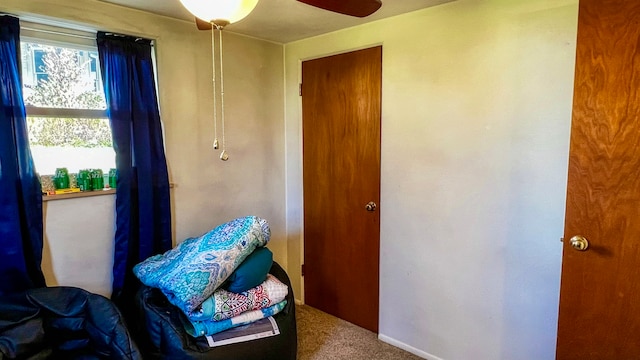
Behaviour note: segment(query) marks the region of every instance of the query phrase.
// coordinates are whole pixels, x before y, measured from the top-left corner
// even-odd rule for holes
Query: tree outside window
[[[24,98],[27,109],[27,122],[29,130],[29,139],[37,171],[41,174],[51,174],[59,167],[66,167],[71,173],[86,168],[98,168],[106,171],[115,165],[115,157],[112,146],[111,130],[104,111],[106,107],[99,71],[97,51],[28,42],[21,42]]]

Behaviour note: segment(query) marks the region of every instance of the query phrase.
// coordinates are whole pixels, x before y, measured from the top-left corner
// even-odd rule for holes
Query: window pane
[[[115,168],[115,154],[112,146],[111,131],[108,119],[82,119],[60,118],[47,118],[27,117],[30,144],[36,168],[39,174],[44,175],[54,174],[56,168],[66,167],[70,173],[75,173],[81,169],[101,169],[106,173],[111,168]]]
[[[115,155],[112,145],[111,131],[108,119],[86,110],[105,110],[106,106],[101,80],[98,53],[95,48],[72,44],[47,42],[29,38],[21,43],[22,77],[25,103],[28,107],[27,119],[30,144],[37,172],[42,175],[54,175],[56,168],[67,168],[70,174],[75,173],[82,169],[100,169],[107,173],[109,169],[115,167]],[[74,110],[86,111],[82,115],[76,114]],[[40,111],[36,108],[47,108]],[[95,115],[99,117],[87,118]]]
[[[92,51],[27,42],[21,42],[23,87],[25,100],[25,104],[40,107],[87,109],[102,110],[106,109],[106,105],[99,71],[97,51]]]

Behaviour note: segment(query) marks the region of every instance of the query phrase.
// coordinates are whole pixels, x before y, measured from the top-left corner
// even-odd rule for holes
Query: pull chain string
[[[223,59],[223,48],[222,29],[220,29],[219,34],[219,44],[220,50],[219,48],[220,64],[220,80],[221,102],[221,114],[222,136],[222,148],[223,152],[226,152],[226,148],[225,125],[224,90],[224,82]]]
[[[214,141],[213,146],[214,150],[218,148],[218,141],[217,134],[218,136],[217,125],[217,112],[216,89],[216,73],[215,50],[215,30],[216,26],[212,23],[211,34],[211,38],[212,60],[212,77],[213,75],[212,81],[213,87],[212,91],[213,95],[214,125]]]

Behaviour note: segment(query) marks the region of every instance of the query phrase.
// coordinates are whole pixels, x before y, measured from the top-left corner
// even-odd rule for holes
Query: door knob
[[[571,237],[570,242],[571,246],[576,250],[581,251],[586,251],[589,246],[588,240],[585,237],[578,235]]]
[[[375,202],[372,201],[365,205],[365,209],[368,211],[372,212],[375,211],[377,206]]]

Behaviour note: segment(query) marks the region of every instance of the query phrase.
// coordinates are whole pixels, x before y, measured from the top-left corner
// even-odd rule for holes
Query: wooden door
[[[557,359],[604,360],[640,359],[640,1],[630,0],[580,0],[574,100],[570,150],[558,333]],[[584,236],[589,242],[589,246],[584,252],[573,249],[569,239],[576,235]]]
[[[378,330],[379,286],[379,230],[381,71],[382,47],[362,50],[303,62],[302,67],[304,225],[304,275],[305,303],[333,315],[375,332]],[[374,211],[368,211],[365,207],[371,201],[378,205]]]

